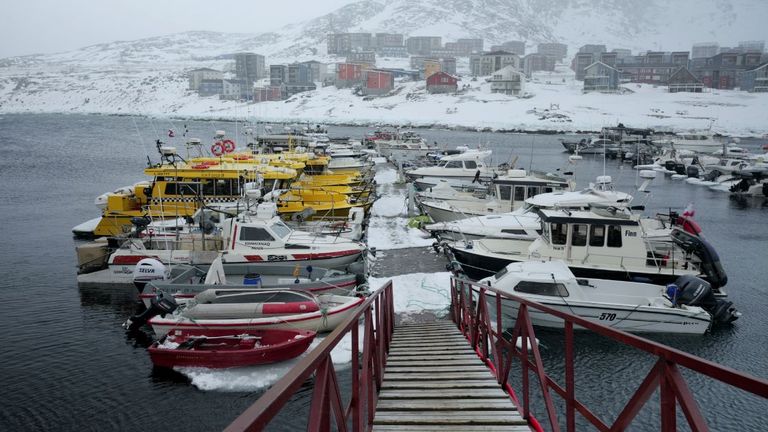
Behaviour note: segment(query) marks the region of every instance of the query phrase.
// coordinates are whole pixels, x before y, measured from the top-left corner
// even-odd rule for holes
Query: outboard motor
[[[675,283],[667,286],[667,294],[675,305],[681,305],[698,306],[704,309],[711,315],[713,322],[718,323],[729,323],[734,321],[740,317],[741,313],[737,311],[732,302],[716,298],[709,283],[697,277],[690,275],[685,275],[678,278]]]
[[[686,173],[686,167],[684,164],[680,163],[676,163],[674,169],[675,173],[681,175],[685,175]]]
[[[695,166],[691,165],[686,168],[686,173],[689,178],[698,178],[699,176],[699,168]]]
[[[668,160],[664,162],[664,168],[668,171],[673,171],[675,170],[676,162],[673,160]]]
[[[137,263],[133,274],[133,282],[140,294],[144,289],[147,283],[156,280],[164,280],[167,278],[165,266],[158,260],[154,258],[144,258]]]
[[[143,312],[128,319],[123,325],[124,328],[129,331],[136,331],[155,316],[160,315],[163,317],[167,314],[173,313],[178,307],[178,305],[172,295],[165,295],[162,291],[158,291],[155,297],[151,299],[150,306]]]

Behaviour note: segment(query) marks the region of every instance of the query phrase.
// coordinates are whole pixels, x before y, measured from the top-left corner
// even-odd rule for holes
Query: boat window
[[[468,169],[476,169],[477,167],[477,163],[474,161],[464,161],[464,167]]]
[[[249,227],[241,227],[240,236],[240,241],[272,241],[276,240],[263,228]]]
[[[589,243],[590,246],[603,247],[605,243],[605,225],[592,225],[591,228]]]
[[[462,168],[462,165],[460,161],[449,161],[445,166],[445,168]]]
[[[525,235],[526,233],[526,231],[525,230],[517,229],[502,229],[501,232],[503,233],[521,235]]]
[[[277,222],[270,227],[273,232],[281,238],[285,238],[290,235],[292,230],[283,223],[281,222]]]
[[[194,183],[170,182],[165,184],[165,195],[180,195],[193,196],[199,194],[200,183]]]
[[[511,186],[500,185],[499,187],[498,185],[499,194],[499,198],[502,200],[506,201],[510,200],[511,196]]]
[[[621,227],[617,225],[609,225],[607,235],[607,247],[622,247],[622,236]]]
[[[548,282],[543,282],[521,281],[515,286],[514,291],[524,293],[549,296],[568,297],[569,293],[564,285],[560,283]]]
[[[551,223],[551,229],[552,243],[556,245],[566,245],[567,233],[568,225],[563,223]]]
[[[549,193],[553,192],[553,188],[551,187],[545,187],[543,190],[544,193]]]
[[[528,193],[527,197],[529,197],[529,198],[539,194],[539,187],[535,186],[529,186],[528,189]]]
[[[525,187],[521,186],[515,186],[514,193],[514,201],[524,201],[525,199]]]
[[[586,246],[587,238],[588,226],[585,224],[572,224],[571,246]]]

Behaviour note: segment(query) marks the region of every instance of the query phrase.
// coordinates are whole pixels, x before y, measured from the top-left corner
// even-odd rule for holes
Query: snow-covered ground
[[[286,101],[266,102],[258,104],[219,100],[216,96],[202,97],[187,89],[186,70],[202,66],[223,68],[227,61],[217,60],[199,63],[185,62],[161,66],[130,65],[72,66],[45,64],[34,66],[0,68],[0,113],[78,113],[127,114],[192,118],[248,118],[262,121],[368,125],[379,124],[499,129],[503,130],[592,131],[621,122],[627,126],[676,131],[708,128],[712,121],[714,131],[733,136],[761,136],[768,133],[768,95],[726,90],[709,90],[704,93],[668,93],[663,86],[625,84],[626,94],[581,93],[582,83],[573,79],[573,73],[563,66],[555,73],[536,73],[524,89],[532,97],[522,98],[490,93],[490,84],[481,79],[462,78],[458,86],[467,88],[458,94],[432,95],[427,93],[424,82],[397,82],[395,90],[388,96],[364,99],[351,91],[330,86],[299,94]],[[380,63],[390,66],[400,66],[404,59],[382,59]]]

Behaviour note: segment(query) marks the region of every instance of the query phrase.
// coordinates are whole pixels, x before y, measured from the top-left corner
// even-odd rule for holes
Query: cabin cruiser
[[[379,154],[395,164],[400,164],[405,162],[412,161],[425,157],[429,154],[434,152],[438,149],[437,145],[430,145],[421,136],[409,131],[404,132],[396,132],[381,136],[377,139],[373,141]]]
[[[443,156],[436,166],[423,167],[409,170],[405,173],[407,180],[413,182],[418,190],[425,190],[435,186],[442,180],[454,187],[460,188],[464,186],[485,183],[493,179],[497,174],[494,169],[487,166],[485,162],[493,153],[489,150],[468,150],[459,154]]]
[[[576,276],[563,260],[518,262],[509,264],[496,274],[479,281],[479,285],[488,286],[519,297],[536,302],[562,312],[575,315],[595,323],[630,332],[690,334],[703,334],[715,323],[730,323],[740,316],[730,301],[716,299],[708,283],[698,278],[688,275],[680,276],[668,287],[641,282],[611,280]],[[531,307],[527,309],[533,325],[563,329],[564,320]],[[506,320],[515,320],[518,314],[519,303],[507,297],[502,297],[501,306],[502,317]],[[495,310],[496,293],[487,290],[486,294],[491,310]]]
[[[620,145],[610,139],[600,138],[596,138],[585,138],[578,141],[561,140],[562,144],[568,153],[584,155],[593,154],[604,154],[610,151],[618,151]]]
[[[511,212],[523,207],[525,200],[538,194],[559,191],[573,190],[573,183],[561,177],[549,173],[535,172],[527,172],[521,169],[510,169],[505,174],[494,178],[490,188],[496,194],[491,197],[473,195],[468,193],[457,193],[453,199],[445,198],[443,193],[424,192],[419,194],[419,207],[435,222],[445,222],[463,219],[468,217],[492,214],[501,214]]]
[[[599,208],[595,207],[588,210],[548,209],[536,209],[541,221],[542,234],[535,241],[510,239],[484,239],[472,241],[461,241],[448,244],[451,252],[465,274],[474,279],[480,279],[493,275],[510,263],[531,260],[552,260],[559,259],[565,261],[577,277],[585,277],[618,280],[644,281],[657,284],[672,283],[680,275],[690,275],[704,278],[718,294],[727,282],[727,276],[713,247],[699,233],[697,225],[676,225],[662,219],[642,217],[627,210],[615,207]]]
[[[500,238],[535,240],[541,233],[541,225],[539,217],[535,210],[544,208],[587,209],[592,205],[627,207],[633,198],[631,195],[613,190],[611,176],[598,176],[596,183],[592,183],[586,188],[580,191],[559,191],[539,194],[526,199],[524,205],[513,212],[501,214],[490,214],[452,221],[429,224],[424,227],[428,232],[444,241],[476,240],[486,238]],[[644,173],[644,177],[654,177],[653,173]],[[646,184],[639,190],[645,190]]]
[[[687,150],[699,153],[711,154],[722,148],[724,144],[710,133],[687,133],[668,137],[664,139],[654,140],[651,142],[658,147],[671,147],[680,150]]]

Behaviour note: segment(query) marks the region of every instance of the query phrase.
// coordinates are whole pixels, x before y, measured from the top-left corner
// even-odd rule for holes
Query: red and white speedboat
[[[167,368],[182,367],[226,368],[258,365],[279,362],[294,358],[306,351],[316,336],[315,331],[305,330],[257,330],[244,333],[234,333],[230,331],[206,330],[196,330],[174,331],[147,349],[154,366]]]
[[[155,316],[148,321],[158,338],[175,330],[190,330],[209,329],[217,331],[245,332],[263,329],[298,329],[325,332],[332,330],[353,312],[364,300],[363,298],[332,295],[314,296],[308,293],[293,291],[284,291],[272,301],[251,301],[256,295],[262,299],[269,293],[241,293],[229,295],[216,295],[204,298],[205,303],[191,302],[172,313],[164,316]]]

